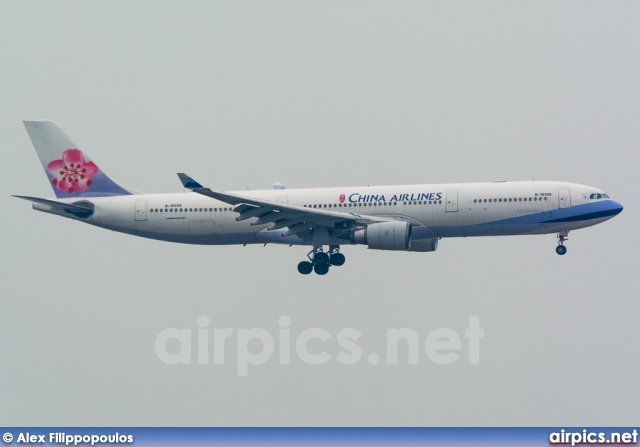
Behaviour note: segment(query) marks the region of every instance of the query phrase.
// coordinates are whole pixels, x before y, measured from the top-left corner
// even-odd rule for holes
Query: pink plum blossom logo
[[[54,178],[51,183],[61,190],[71,193],[75,191],[80,193],[86,190],[92,183],[92,179],[100,169],[91,161],[85,161],[82,151],[72,148],[63,151],[62,159],[52,161],[46,166]]]

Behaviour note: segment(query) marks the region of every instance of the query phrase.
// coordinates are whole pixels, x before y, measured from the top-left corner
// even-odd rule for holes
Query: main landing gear
[[[324,275],[328,273],[330,266],[342,266],[345,262],[345,256],[339,252],[339,246],[329,246],[329,252],[324,252],[321,247],[314,247],[308,254],[309,261],[303,261],[298,264],[298,269],[299,273],[306,275],[311,273],[313,271],[319,275]]]
[[[559,232],[557,236],[558,240],[558,244],[556,248],[556,252],[558,255],[562,255],[566,254],[568,248],[564,246],[564,242],[568,240],[568,231],[564,231],[566,232]]]

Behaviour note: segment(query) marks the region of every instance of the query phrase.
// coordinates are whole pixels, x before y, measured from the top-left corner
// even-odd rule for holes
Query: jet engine
[[[399,222],[388,222],[372,224],[364,228],[358,229],[351,233],[351,242],[355,244],[360,244],[367,245],[370,249],[421,252],[427,252],[436,251],[438,244],[438,238],[412,239],[411,234],[411,225],[407,222]]]
[[[406,251],[410,249],[411,241],[411,225],[407,222],[387,222],[371,224],[364,228],[355,230],[351,236],[352,242],[356,244],[366,244],[370,249],[389,250],[402,250]]]

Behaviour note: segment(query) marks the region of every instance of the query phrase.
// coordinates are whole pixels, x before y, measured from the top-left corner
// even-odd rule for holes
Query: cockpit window
[[[601,199],[605,198],[608,199],[610,198],[608,194],[593,193],[590,195],[590,199],[592,200],[597,199]]]
[[[609,199],[610,198],[608,194],[603,194],[605,193],[602,194],[603,198],[605,198]]]

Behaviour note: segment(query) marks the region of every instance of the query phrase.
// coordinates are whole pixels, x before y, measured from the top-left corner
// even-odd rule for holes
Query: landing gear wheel
[[[311,273],[313,269],[313,266],[311,262],[307,261],[303,261],[298,264],[298,272],[304,275],[307,275]]]
[[[562,255],[566,254],[567,250],[567,248],[563,245],[558,245],[556,248],[556,252],[558,255]]]
[[[329,269],[329,264],[327,263],[319,263],[314,266],[314,270],[316,274],[320,275],[324,275],[328,273]]]
[[[345,257],[343,254],[339,253],[333,253],[330,258],[330,261],[331,265],[338,266],[342,266],[345,262]]]
[[[325,252],[321,246],[314,245],[312,250],[307,255],[308,261],[303,261],[298,264],[298,271],[302,274],[308,275],[312,271],[319,275],[326,275],[332,265],[339,266],[344,264],[345,260],[345,256],[339,253],[339,245],[330,245],[329,250]]]
[[[324,264],[328,266],[329,264],[329,256],[327,253],[321,252],[316,252],[314,258],[314,262],[316,266],[319,265]]]

